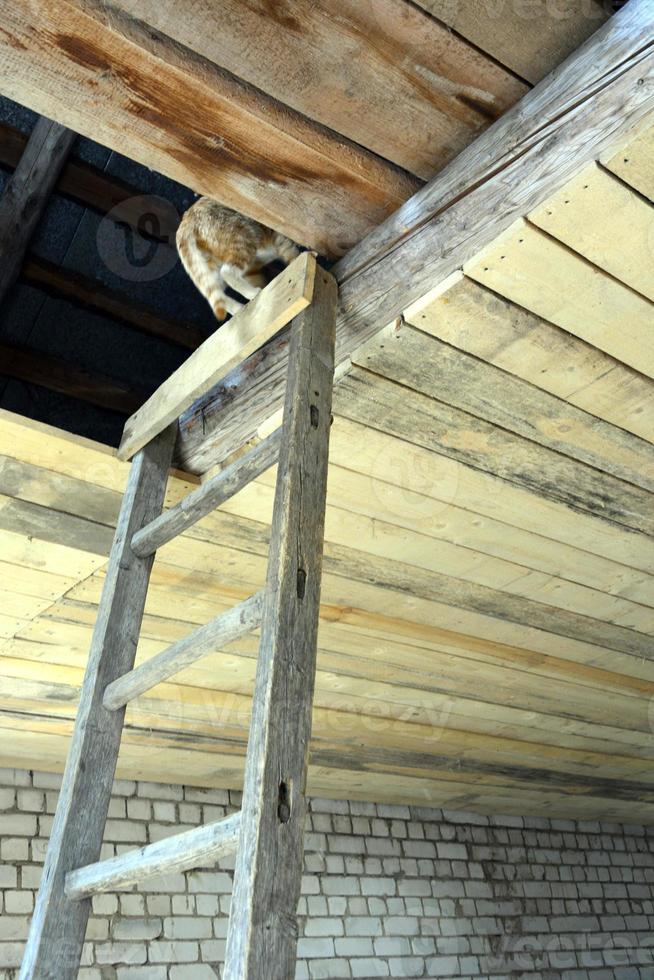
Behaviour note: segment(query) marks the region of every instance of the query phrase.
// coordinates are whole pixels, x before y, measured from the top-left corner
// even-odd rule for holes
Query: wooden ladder
[[[77,977],[93,894],[127,887],[148,877],[205,865],[230,852],[237,852],[224,973],[225,980],[291,980],[295,971],[298,903],[302,871],[306,779],[315,670],[334,358],[336,285],[332,277],[318,269],[311,304],[293,319],[282,427],[168,511],[161,513],[178,424],[169,424],[134,455],[114,537],[73,734],[20,978],[64,980]],[[99,860],[127,703],[201,657],[260,626],[261,633],[241,811],[219,821],[105,861]],[[266,588],[134,669],[135,656],[155,550],[221,504],[278,460]]]

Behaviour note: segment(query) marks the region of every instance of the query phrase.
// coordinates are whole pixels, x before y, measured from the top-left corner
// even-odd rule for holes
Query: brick
[[[0,841],[0,859],[4,862],[20,862],[28,860],[30,847],[28,839],[24,838],[14,838],[8,837]]]
[[[4,813],[0,815],[0,837],[35,837],[37,830],[37,817],[30,814],[24,813],[9,814]]]
[[[127,967],[119,966],[116,971],[116,980],[167,980],[168,971],[166,967],[158,966],[148,965],[137,967]]]
[[[29,927],[29,918],[25,916],[20,916],[2,915],[0,918],[0,942],[9,941],[22,940],[26,939]]]
[[[164,937],[171,939],[197,939],[210,938],[212,934],[212,925],[210,920],[194,917],[172,917],[164,919],[163,925]]]
[[[366,958],[364,959],[356,959],[351,961],[352,975],[356,978],[366,978],[387,977],[391,975],[387,961],[377,958]]]
[[[148,944],[148,952],[149,960],[154,963],[167,963],[171,964],[180,963],[193,963],[198,961],[199,957],[199,947],[197,942],[183,941],[178,942],[157,940]]]
[[[311,938],[303,937],[298,940],[297,954],[298,958],[306,959],[317,958],[329,958],[334,956],[334,940],[330,938]]]
[[[169,975],[170,980],[216,980],[219,976],[218,972],[211,966],[205,963],[201,963],[192,965],[188,964],[182,966],[173,966],[170,968]]]
[[[115,922],[112,928],[113,938],[117,940],[136,940],[151,941],[161,936],[162,930],[162,923],[161,919],[153,918],[124,918]]]
[[[147,962],[147,953],[146,946],[142,943],[114,942],[107,942],[101,943],[96,947],[96,956],[98,964],[120,964],[141,965]]]
[[[20,966],[22,959],[24,944],[12,942],[0,942],[0,968],[12,968]],[[11,974],[6,980],[13,980]]]

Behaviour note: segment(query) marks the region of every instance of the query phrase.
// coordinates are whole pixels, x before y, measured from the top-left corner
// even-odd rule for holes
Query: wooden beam
[[[316,273],[316,260],[311,253],[305,252],[299,256],[220,330],[207,339],[193,355],[161,385],[149,400],[127,421],[118,453],[120,459],[128,459],[166,426],[172,422],[197,399],[273,336],[295,316],[311,303]]]
[[[189,666],[200,658],[218,650],[256,629],[260,626],[265,593],[260,592],[195,630],[190,634],[109,684],[102,699],[105,709],[115,711],[158,684]]]
[[[598,0],[586,0],[582,4],[575,0],[557,0],[556,5],[547,0],[530,0],[529,4],[507,3],[499,7],[473,0],[459,0],[455,3],[445,3],[441,0],[414,0],[424,9],[442,21],[455,32],[465,38],[531,83],[537,83],[549,72],[556,69],[566,57],[583,43],[611,15],[611,5]]]
[[[435,178],[334,266],[333,273],[340,285],[337,330],[336,364],[346,366],[350,353],[401,314],[406,307],[452,275],[518,219],[538,205],[586,165],[623,140],[654,111],[654,8],[648,0],[632,0],[558,69],[550,75],[463,152]],[[200,400],[182,423],[176,454],[177,464],[195,472],[193,460],[202,455],[202,445],[211,445],[211,463],[224,458],[255,435],[281,408],[287,339],[281,336],[244,364],[219,389]],[[197,415],[208,421],[201,434],[193,421]],[[238,396],[228,390],[238,384]],[[213,420],[222,427],[220,433],[213,426]]]
[[[116,319],[149,336],[192,350],[196,350],[206,338],[208,333],[191,323],[185,323],[157,312],[148,307],[133,300],[124,294],[108,287],[98,280],[89,278],[77,272],[36,257],[27,258],[22,271],[22,278],[31,285],[38,287],[55,296],[65,298],[98,314]]]
[[[184,497],[180,503],[163,514],[135,534],[132,544],[134,552],[143,557],[154,552],[232,497],[277,462],[281,438],[281,430],[276,430],[267,438],[255,446],[242,457],[204,483],[200,488]]]
[[[145,204],[142,191],[106,174],[97,168],[81,160],[69,159],[64,165],[55,186],[55,191],[103,215],[112,212],[113,220],[124,222],[141,234],[155,238],[174,248],[176,232],[179,222],[172,205],[155,196],[147,195]],[[17,166],[28,140],[21,131],[0,121],[0,164],[13,169]],[[152,215],[154,220],[144,227],[144,213]]]
[[[0,344],[0,375],[26,382],[127,416],[138,409],[148,397],[148,392],[135,390],[130,386],[100,374],[92,373],[67,361],[21,347]]]
[[[329,273],[317,270],[314,302],[293,324],[281,452],[276,486],[266,592],[244,785],[241,840],[236,865],[224,973],[225,980],[258,980],[262,977],[293,977],[297,936],[297,908],[302,874],[306,781],[316,659],[332,389],[336,285]]]
[[[481,131],[513,105],[529,87],[438,21],[404,0],[295,0],[284,16],[272,16],[270,5],[229,0],[220,2],[220,31],[215,30],[216,7],[212,0],[200,0],[181,8],[154,0],[117,0],[116,7],[139,18],[285,104],[424,179],[429,179]],[[507,18],[494,17],[500,26]]]
[[[69,127],[285,233],[294,240],[333,257],[342,254],[419,187],[420,181],[383,159],[310,120],[137,19],[99,0],[28,0],[7,9],[1,43],[4,93],[17,101],[66,123]]]
[[[130,542],[135,531],[161,511],[170,464],[174,432],[171,426],[139,454],[131,468],[119,518],[94,632],[73,736],[48,847],[42,879],[21,970],[22,978],[56,977],[60,980],[74,980],[77,976],[90,906],[90,901],[72,902],[65,894],[65,875],[70,871],[98,860],[120,743],[124,711],[108,712],[101,704],[106,686],[133,666],[153,558],[139,559],[131,551]]]
[[[0,304],[4,299],[17,278],[31,238],[47,204],[73,142],[76,134],[49,119],[41,117],[37,122],[14,173],[8,183],[0,200]]]
[[[70,872],[65,877],[65,892],[68,900],[77,901],[99,893],[123,889],[160,875],[176,873],[200,866],[204,867],[234,852],[238,844],[241,820],[241,812],[236,812],[219,821],[178,834],[114,858],[92,864]]]

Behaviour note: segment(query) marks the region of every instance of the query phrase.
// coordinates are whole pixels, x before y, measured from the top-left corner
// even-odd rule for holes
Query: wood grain
[[[506,430],[565,456],[584,462],[599,472],[588,483],[595,482],[599,491],[604,473],[654,493],[654,446],[569,404],[510,374],[400,322],[384,330],[352,355],[352,363],[404,385],[501,429]],[[559,462],[553,456],[553,467],[547,467],[543,459],[543,467],[563,491],[565,479],[553,477]],[[505,436],[487,428],[489,443],[499,443]],[[573,470],[578,486],[583,483],[585,470]],[[518,445],[507,440],[502,455],[509,458],[509,445]],[[591,512],[599,514],[603,513],[598,505],[592,505]],[[619,493],[619,485],[613,483],[613,494]],[[517,456],[513,456],[513,465],[517,465]],[[608,486],[603,489],[610,496]]]
[[[520,219],[478,255],[463,266],[465,274],[612,356],[649,377],[654,379],[654,338],[651,327],[654,315],[654,304],[576,253],[565,247],[524,219]],[[615,330],[616,321],[620,322],[620,331]]]
[[[538,83],[547,73],[556,69],[566,57],[572,54],[608,18],[610,10],[599,0],[593,0],[580,4],[575,0],[559,0],[555,6],[546,0],[534,0],[528,4],[507,3],[496,6],[472,0],[459,0],[455,4],[440,0],[415,0],[427,11],[484,51],[531,83]]]
[[[297,910],[303,866],[303,840],[306,805],[305,794],[315,675],[333,373],[336,285],[330,274],[318,270],[313,305],[293,322],[281,448],[272,525],[265,601],[243,793],[241,838],[236,864],[224,972],[225,980],[255,980],[263,976],[287,977],[293,974],[297,937]]]
[[[223,647],[260,626],[264,601],[264,593],[258,593],[200,627],[159,654],[113,681],[107,686],[103,698],[103,706],[109,710],[115,711],[161,682],[179,672],[205,655]]]
[[[209,479],[199,488],[182,499],[176,506],[159,517],[135,534],[132,544],[133,551],[142,557],[153,552],[227,501],[278,461],[282,430],[277,430],[243,456]]]
[[[527,86],[438,22],[402,0],[376,0],[373,4],[352,0],[295,0],[277,17],[263,0],[247,4],[227,0],[220,5],[220,32],[215,31],[216,8],[209,0],[202,0],[183,10],[151,0],[119,0],[118,6],[296,110],[424,179],[430,178],[460,150],[527,91]]]
[[[594,416],[649,441],[654,430],[654,406],[651,380],[595,347],[466,277],[462,276],[447,289],[437,287],[406,310],[404,316],[406,321],[458,348],[554,395]]]
[[[6,11],[0,56],[6,95],[29,107],[52,116],[70,128],[288,235],[295,241],[331,256],[342,254],[417,189],[421,182],[385,160],[310,120],[136,18],[98,0],[29,0]]]

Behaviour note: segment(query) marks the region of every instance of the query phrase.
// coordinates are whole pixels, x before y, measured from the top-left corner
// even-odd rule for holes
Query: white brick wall
[[[297,977],[303,980],[391,977],[416,978],[524,978],[530,980],[654,980],[654,828],[511,817],[492,818],[413,807],[397,807],[316,799],[311,802],[300,913],[301,923]],[[217,980],[223,958],[231,885],[231,861],[217,867],[164,877],[131,891],[99,896],[94,900],[80,976],[83,980]],[[0,980],[16,978],[57,797],[58,776],[0,769]],[[116,782],[102,856],[110,856],[203,822],[214,821],[239,805],[238,793],[120,781]]]

